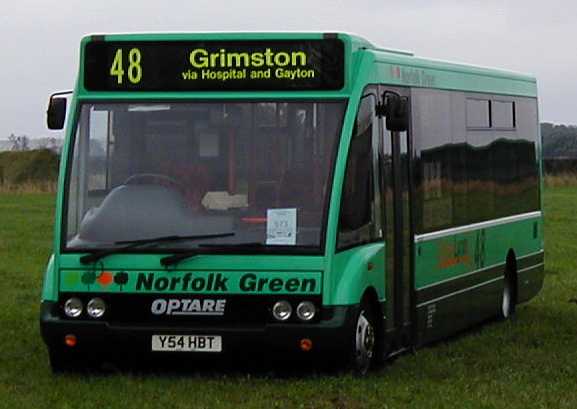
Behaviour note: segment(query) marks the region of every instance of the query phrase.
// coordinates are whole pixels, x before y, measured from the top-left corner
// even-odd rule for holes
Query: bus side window
[[[456,120],[453,110],[452,92],[427,89],[412,89],[413,135],[417,161],[415,172],[416,186],[415,193],[416,197],[415,214],[416,230],[421,233],[452,227],[455,216],[454,202],[467,204],[466,200],[460,197],[454,198],[452,166],[456,167],[460,162],[464,143],[455,146],[452,141],[459,138],[458,134],[454,129],[453,124]],[[463,186],[456,190],[458,194],[464,195],[463,190],[466,186],[466,180]],[[466,209],[466,205],[459,208]]]
[[[374,145],[378,139],[378,127],[375,114],[375,96],[367,95],[361,101],[355,122],[346,166],[341,203],[338,243],[337,247],[341,249],[373,241],[382,236],[382,230],[380,226],[380,201],[374,200],[379,196],[377,179],[375,169],[377,150]]]

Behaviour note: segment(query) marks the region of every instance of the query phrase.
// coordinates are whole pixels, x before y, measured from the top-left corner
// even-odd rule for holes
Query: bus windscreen
[[[84,88],[91,91],[274,91],[340,90],[344,85],[344,44],[338,39],[317,40],[233,41],[132,41],[93,41],[87,44],[84,53]]]
[[[123,247],[123,242],[171,236],[204,236],[204,240],[160,241],[154,248],[190,250],[192,246],[252,244],[252,248],[282,246],[301,251],[306,248],[320,251],[330,186],[330,178],[346,103],[342,101],[313,100],[303,101],[232,102],[223,100],[208,102],[182,102],[137,104],[128,102],[83,104],[81,109],[74,145],[67,194],[67,248],[72,249],[107,249]]]

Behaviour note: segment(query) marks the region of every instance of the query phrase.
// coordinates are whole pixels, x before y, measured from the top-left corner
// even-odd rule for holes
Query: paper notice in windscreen
[[[297,208],[291,208],[289,209],[267,209],[267,234],[266,245],[296,245]]]

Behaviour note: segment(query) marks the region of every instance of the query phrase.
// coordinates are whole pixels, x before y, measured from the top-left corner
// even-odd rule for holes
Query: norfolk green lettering
[[[206,277],[193,277],[192,273],[187,273],[182,276],[163,277],[163,276],[155,278],[154,273],[139,273],[136,286],[136,291],[164,291],[168,290],[173,291],[177,290],[184,291],[203,291],[228,292],[227,282],[228,278],[223,277],[221,273],[211,273]]]
[[[144,272],[108,271],[98,272],[82,271],[63,271],[63,279],[60,286],[62,291],[113,292],[118,291],[128,293],[199,293],[242,294],[319,294],[321,290],[321,275],[317,272],[282,273],[278,272],[248,272],[240,273],[228,271],[220,272],[195,271],[175,272],[154,271]]]
[[[297,279],[295,278],[286,280],[279,278],[270,279],[265,277],[259,277],[255,274],[250,273],[243,276],[240,280],[240,289],[244,292],[281,292],[279,291],[288,292],[299,292],[304,293],[308,292],[315,293],[317,283],[315,279]]]
[[[186,273],[181,276],[157,276],[153,273],[138,273],[135,290],[138,292],[143,291],[148,292],[152,291],[159,292],[167,291],[178,292],[220,292],[225,293],[230,291],[233,287],[229,285],[229,278],[220,273],[210,273],[206,276],[194,276],[193,273]],[[238,279],[238,289],[243,293],[313,293],[317,292],[317,280],[313,278],[292,278],[270,277],[261,277],[254,273],[248,273],[241,275]]]

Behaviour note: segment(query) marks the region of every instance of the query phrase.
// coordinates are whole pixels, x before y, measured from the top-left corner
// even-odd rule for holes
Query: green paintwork
[[[182,271],[209,272],[224,272],[231,276],[249,272],[268,277],[290,277],[311,274],[322,281],[322,296],[324,305],[340,305],[357,304],[366,289],[373,286],[380,300],[385,298],[384,243],[370,244],[336,253],[336,245],[342,186],[351,134],[358,104],[366,85],[373,83],[434,88],[526,96],[536,96],[536,82],[533,77],[502,71],[417,58],[409,54],[381,50],[362,38],[346,34],[337,34],[345,45],[345,86],[340,91],[282,92],[88,92],[83,88],[83,70],[81,65],[72,99],[61,163],[55,225],[54,256],[47,270],[42,299],[57,300],[56,288],[70,290],[77,288],[69,277],[87,268],[79,263],[79,254],[60,254],[60,239],[64,218],[63,211],[64,179],[80,102],[88,100],[153,100],[268,99],[345,98],[349,101],[344,120],[334,173],[327,224],[326,243],[323,256],[200,256],[183,261],[170,272],[159,270],[161,255],[128,254],[105,257],[96,267],[98,272],[106,270],[152,271],[160,275],[183,275]],[[106,35],[104,39],[113,41],[206,40],[240,39],[245,40],[288,39],[318,39],[324,37],[322,33],[176,33],[172,34],[136,34]],[[542,238],[537,242],[529,239],[530,221],[509,226],[504,225],[487,230],[487,251],[484,262],[503,262],[505,246],[512,246],[522,255],[542,248]],[[416,259],[417,288],[470,271],[474,266],[457,266],[440,270],[435,259],[440,240],[418,244],[422,254]],[[80,61],[82,61],[85,44],[91,39],[88,35],[81,41]],[[463,235],[472,247],[476,233],[467,233]],[[63,281],[59,276],[55,271],[62,271]],[[373,266],[370,272],[367,268],[370,262]],[[461,240],[456,237],[442,240]],[[129,291],[125,285],[121,291]]]
[[[415,284],[418,289],[474,271],[497,265],[504,265],[509,249],[514,249],[516,256],[521,257],[538,252],[542,249],[542,240],[543,222],[542,217],[538,216],[533,219],[519,221],[433,239],[418,243],[415,247]],[[538,224],[538,236],[533,237],[534,222]]]
[[[375,78],[380,82],[402,86],[422,87],[449,90],[459,90],[483,93],[494,93],[519,96],[535,97],[537,93],[537,86],[534,78],[524,75],[493,70],[435,61],[412,57],[407,57],[373,52],[366,54],[373,57],[375,63]],[[398,68],[400,76],[393,75]]]
[[[53,301],[57,300],[58,296],[58,289],[55,285],[56,281],[57,271],[54,267],[54,262],[55,258],[53,254],[49,259],[44,275],[43,284],[41,298],[42,301]]]
[[[329,304],[352,304],[358,302],[367,288],[374,288],[377,292],[378,300],[385,300],[385,267],[384,263],[385,259],[385,247],[384,243],[374,243],[340,252],[335,256],[334,263],[334,269],[331,275],[339,280],[330,280],[327,284],[333,287],[327,287],[325,299]]]

